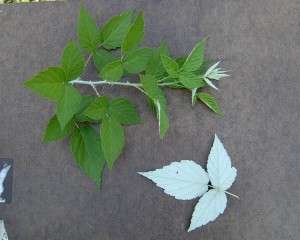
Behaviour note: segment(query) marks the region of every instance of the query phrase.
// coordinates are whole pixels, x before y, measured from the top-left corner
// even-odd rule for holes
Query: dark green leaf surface
[[[141,72],[145,70],[147,64],[152,54],[152,49],[150,48],[141,48],[131,53],[127,56],[125,57],[123,61],[124,69],[129,72],[132,73],[136,74]]]
[[[103,119],[106,115],[109,104],[109,100],[108,97],[104,96],[100,96],[102,97],[97,97],[86,109],[84,112],[84,115],[92,119],[97,121]]]
[[[61,127],[56,114],[51,119],[47,125],[44,136],[43,141],[46,142],[51,141],[55,141],[63,139],[66,137],[74,130],[75,122],[73,118],[68,122],[63,130],[61,130]]]
[[[187,72],[191,72],[196,70],[202,65],[204,57],[204,49],[206,41],[206,38],[205,38],[197,45],[196,46],[189,55],[184,64],[182,68]]]
[[[85,62],[84,57],[82,52],[76,44],[71,40],[67,47],[65,48],[63,52],[61,64],[66,76],[67,81],[76,79],[77,78],[83,73]]]
[[[101,185],[101,181],[103,169],[105,165],[105,159],[103,154],[101,141],[100,136],[95,130],[88,126],[81,126],[80,128],[76,129],[71,139],[71,148],[75,159],[77,163],[80,167],[97,185],[100,190]]]
[[[60,99],[62,95],[64,95],[65,91],[65,87],[66,77],[64,72],[61,68],[57,67],[49,67],[48,69],[39,73],[29,80],[24,83],[24,85],[40,96],[52,100],[56,101]]]
[[[99,76],[103,78],[104,80],[113,81],[118,81],[122,77],[123,71],[123,65],[122,61],[118,60],[113,62],[112,62],[106,65],[101,71]]]
[[[60,123],[61,127],[61,129],[64,129],[67,123],[70,121],[80,108],[82,99],[80,94],[76,88],[75,88],[70,84],[65,84],[65,93],[59,100],[57,106],[57,117]]]
[[[198,88],[202,86],[206,85],[200,77],[194,74],[189,72],[184,72],[184,71],[179,73],[179,79],[180,81],[186,88],[191,89]]]
[[[207,59],[209,60],[204,60],[202,64],[198,69],[193,72],[193,73],[198,74],[204,74],[204,72],[208,67],[209,65],[213,63],[213,60]]]
[[[121,51],[123,56],[130,51],[136,48],[143,38],[144,36],[144,23],[143,14],[144,13],[140,12],[132,24],[128,32],[125,37],[124,42],[123,40]]]
[[[124,13],[118,16],[116,16],[112,18],[104,25],[102,30],[101,32],[101,36],[104,48],[109,49],[114,49],[120,47],[131,25],[131,20],[133,12],[133,10]]]
[[[164,67],[165,68],[169,75],[176,78],[178,75],[179,67],[177,63],[171,58],[165,55],[161,55],[162,62]]]
[[[116,120],[122,124],[126,125],[137,124],[141,122],[140,118],[134,106],[128,99],[122,98],[116,98],[112,100],[111,101],[109,107],[109,114],[111,114]]]
[[[95,97],[91,95],[83,95],[81,105],[79,109],[75,115],[74,117],[77,123],[78,122],[87,122],[96,123],[99,121],[96,121],[88,117],[83,114],[86,109],[95,99]]]
[[[207,93],[200,93],[197,95],[200,100],[212,110],[216,113],[220,115],[223,115],[223,113],[220,109],[214,97],[211,95]]]
[[[117,158],[120,154],[125,144],[125,138],[124,131],[122,127],[120,122],[119,122],[115,119],[111,117],[105,117],[102,122],[101,125],[100,130],[100,134],[102,143],[102,147],[106,161],[111,171],[113,166],[113,165]]]
[[[164,67],[161,59],[161,55],[165,55],[168,56],[169,54],[168,47],[166,42],[164,42],[152,55],[146,67],[146,74],[149,75],[155,76],[157,79],[161,79],[165,75],[166,71]]]
[[[80,7],[80,11],[78,21],[78,30],[77,28],[78,34],[78,39],[81,47],[87,51],[89,52],[93,52],[98,48],[101,43],[101,38],[99,30],[93,18],[88,11],[82,4]]]
[[[103,67],[112,62],[119,60],[118,57],[110,53],[109,52],[102,49],[97,49],[93,54],[93,58],[95,65],[100,72],[103,68]]]

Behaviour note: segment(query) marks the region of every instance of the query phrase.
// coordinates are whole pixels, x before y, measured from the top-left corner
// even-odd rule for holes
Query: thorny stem
[[[131,83],[127,81],[128,82],[114,82],[103,80],[95,81],[87,80],[83,80],[79,78],[76,79],[69,82],[72,84],[76,84],[91,85],[92,87],[98,85],[117,85],[121,86],[136,87],[134,88],[140,87],[138,88],[142,87],[142,84],[140,83]],[[166,86],[171,85],[179,82],[171,82],[167,83],[159,83],[158,86]]]
[[[222,189],[218,187],[210,185],[207,185],[210,187],[223,192],[228,194],[238,199],[240,198],[236,195]]]

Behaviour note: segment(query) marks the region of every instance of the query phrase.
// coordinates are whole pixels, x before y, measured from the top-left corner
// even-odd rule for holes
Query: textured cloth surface
[[[259,239],[270,240],[288,239],[295,240],[300,236],[299,221],[300,163],[299,159],[300,133],[299,115],[300,109],[300,70],[299,66],[300,46],[300,0],[251,0],[206,0],[168,1],[71,0],[64,2],[29,4],[8,4],[1,6],[0,19],[0,101],[1,105],[0,126],[0,156],[15,159],[13,194],[13,203],[0,206],[0,217],[5,220],[7,233],[11,239],[18,240],[47,239],[140,240],[180,239],[247,240]],[[143,45],[157,47],[165,38],[168,42],[172,56],[187,55],[200,39],[209,36],[205,57],[224,60],[220,66],[230,70],[232,76],[219,84],[220,92],[211,90],[225,113],[224,117],[216,116],[199,102],[193,109],[190,95],[185,91],[167,89],[165,93],[169,105],[170,129],[163,141],[159,138],[155,116],[148,107],[144,95],[133,89],[118,87],[99,87],[99,91],[112,97],[117,96],[127,97],[135,103],[141,115],[144,124],[126,127],[126,147],[111,173],[105,168],[102,191],[97,191],[96,187],[79,169],[73,160],[68,140],[55,143],[41,143],[43,132],[47,122],[56,109],[54,105],[22,87],[22,82],[50,65],[59,65],[61,51],[71,38],[76,39],[76,26],[80,1],[89,9],[100,26],[112,16],[130,8],[143,9],[146,23],[146,31]],[[229,196],[227,209],[217,220],[191,233],[187,233],[190,219],[197,200],[179,201],[167,195],[150,181],[137,174],[138,171],[149,171],[182,159],[191,159],[205,167],[215,133],[219,136],[238,171],[237,178],[230,191],[240,196],[240,201]],[[91,64],[87,69],[85,78],[96,78],[97,72]],[[89,87],[80,87],[80,91],[94,93]]]

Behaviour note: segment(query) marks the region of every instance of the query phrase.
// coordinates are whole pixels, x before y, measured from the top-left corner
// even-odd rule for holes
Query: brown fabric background
[[[299,66],[300,46],[300,0],[251,0],[235,0],[141,1],[98,0],[70,1],[64,2],[29,4],[9,4],[0,6],[0,63],[0,156],[15,159],[12,205],[0,205],[0,218],[4,218],[9,238],[13,240],[52,239],[93,239],[97,240],[166,239],[202,239],[251,240],[300,239],[299,217],[300,213],[299,156],[300,137],[299,112],[300,70]],[[163,141],[159,139],[157,122],[143,95],[135,90],[121,87],[103,87],[98,90],[111,96],[123,96],[133,100],[141,114],[143,125],[126,127],[126,147],[111,173],[106,169],[103,178],[103,190],[99,193],[95,186],[79,169],[73,160],[68,141],[46,144],[41,142],[46,123],[56,109],[54,105],[22,87],[22,82],[48,66],[59,64],[61,51],[70,38],[76,39],[77,17],[80,1],[90,10],[100,26],[110,17],[130,8],[144,9],[146,32],[143,45],[157,47],[165,38],[168,42],[172,56],[187,55],[200,39],[209,36],[206,54],[208,58],[223,59],[222,67],[229,69],[232,76],[219,84],[221,92],[211,91],[216,97],[225,113],[224,117],[217,117],[199,102],[193,109],[189,93],[179,90],[165,90],[169,105],[170,129]],[[151,170],[182,159],[193,159],[204,167],[216,132],[231,156],[234,165],[238,170],[238,176],[230,191],[240,196],[240,200],[230,197],[226,211],[216,221],[190,233],[186,231],[197,200],[180,201],[168,196],[151,182],[136,173]],[[86,78],[96,78],[97,72],[91,64],[87,70]],[[91,88],[80,87],[81,91],[93,93]]]

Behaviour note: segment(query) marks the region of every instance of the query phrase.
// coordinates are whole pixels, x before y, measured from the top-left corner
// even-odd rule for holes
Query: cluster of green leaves
[[[61,65],[57,67],[51,67],[39,73],[23,84],[39,95],[57,103],[57,113],[50,119],[45,132],[44,141],[54,141],[63,139],[71,135],[71,147],[75,160],[80,167],[100,188],[102,171],[106,163],[111,170],[115,162],[125,145],[125,138],[123,126],[141,123],[140,118],[133,104],[127,99],[119,97],[113,99],[99,94],[96,88],[97,84],[125,85],[134,87],[145,93],[151,109],[155,112],[158,120],[160,137],[163,138],[169,126],[169,122],[167,114],[167,104],[162,87],[179,88],[186,89],[191,92],[193,106],[198,98],[215,112],[222,114],[214,98],[207,93],[198,93],[198,89],[209,86],[204,79],[209,79],[209,75],[205,74],[205,70],[212,61],[204,59],[204,48],[206,39],[202,40],[192,51],[187,58],[182,57],[175,59],[170,58],[166,41],[157,49],[142,47],[138,47],[144,36],[144,22],[143,13],[139,12],[136,18],[132,20],[134,11],[130,10],[109,20],[100,31],[94,19],[85,7],[81,6],[78,21],[78,35],[79,47],[72,39],[64,50],[62,56]],[[91,58],[99,72],[99,76],[104,81],[85,81],[80,78]],[[81,95],[73,84],[90,84],[96,92],[96,96],[88,95]],[[139,74],[140,83],[119,82],[122,78],[134,75]],[[100,133],[95,130],[94,124],[100,125]],[[86,61],[82,49],[90,55]],[[213,68],[214,76],[219,74]]]

